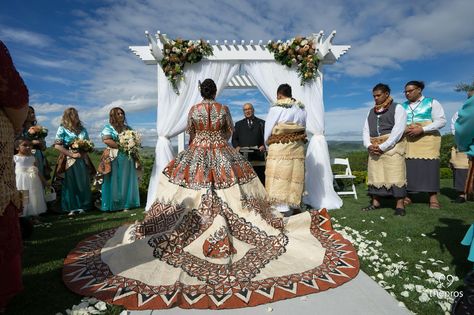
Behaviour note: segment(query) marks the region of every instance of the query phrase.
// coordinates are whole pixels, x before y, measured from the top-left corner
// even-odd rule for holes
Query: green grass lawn
[[[354,236],[355,245],[360,249],[362,243],[368,244],[370,249],[377,249],[378,255],[393,263],[404,262],[403,266],[397,275],[389,276],[383,275],[388,269],[382,265],[378,266],[377,260],[373,254],[361,255],[361,269],[378,281],[386,281],[382,284],[412,311],[421,314],[443,314],[441,308],[433,298],[423,303],[418,300],[419,293],[405,289],[403,285],[409,284],[422,285],[426,288],[434,288],[436,283],[430,284],[425,281],[430,277],[425,273],[428,269],[434,272],[456,275],[459,280],[444,289],[452,291],[460,290],[463,278],[473,265],[466,260],[467,248],[459,244],[468,227],[474,220],[473,202],[460,205],[450,204],[450,198],[456,197],[449,180],[442,180],[442,194],[439,198],[443,209],[431,211],[423,201],[427,200],[427,196],[415,196],[413,205],[408,206],[406,217],[395,217],[392,210],[393,200],[388,200],[383,204],[385,208],[370,212],[363,212],[359,209],[368,204],[364,186],[358,187],[359,200],[355,200],[351,197],[344,197],[344,208],[330,212],[337,230],[350,228],[360,232],[360,236]],[[106,213],[95,211],[71,217],[64,215],[54,215],[43,217],[41,222],[50,223],[35,228],[32,238],[26,242],[23,257],[23,268],[24,291],[13,299],[6,314],[55,314],[80,303],[81,297],[69,291],[62,282],[61,273],[63,260],[71,249],[81,240],[97,232],[116,227],[124,223],[139,220],[143,217],[143,208],[128,212]],[[120,308],[112,307],[107,314],[119,314]],[[410,295],[406,298],[400,294],[406,290]]]

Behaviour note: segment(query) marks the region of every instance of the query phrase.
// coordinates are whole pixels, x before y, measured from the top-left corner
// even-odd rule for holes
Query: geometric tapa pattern
[[[63,280],[71,290],[82,295],[93,296],[109,303],[122,305],[128,309],[161,309],[173,307],[204,309],[222,309],[248,307],[323,291],[340,285],[354,278],[359,270],[359,263],[356,251],[350,242],[333,230],[326,209],[310,210],[311,220],[310,232],[326,249],[322,265],[303,272],[260,280],[256,280],[249,274],[246,281],[225,281],[217,275],[211,277],[209,272],[199,275],[199,270],[212,267],[212,265],[194,265],[196,258],[184,256],[178,259],[169,252],[155,249],[155,259],[161,259],[171,264],[179,264],[186,272],[208,282],[200,285],[188,285],[178,281],[171,285],[153,286],[136,280],[114,275],[109,268],[101,259],[101,250],[105,244],[114,234],[116,230],[109,230],[93,236],[79,243],[76,248],[69,253],[64,263]],[[271,260],[276,259],[284,252],[285,240],[283,236],[271,236],[275,239],[273,244],[277,249],[266,257],[257,257],[253,254],[245,260],[245,264],[250,264],[250,268],[264,268]],[[207,195],[202,198],[202,208],[206,208],[210,216],[214,215],[215,205],[220,202],[218,206],[227,219],[239,221],[245,231],[249,231],[245,221],[235,216],[228,206],[217,199],[216,195]],[[267,242],[269,236],[255,230],[251,238],[259,238],[263,242]],[[174,237],[177,242],[181,243],[184,231],[178,231],[173,237],[169,237],[168,242]],[[159,247],[160,239],[152,237],[149,243]],[[187,220],[192,223],[193,214],[188,214],[190,218],[183,218],[183,222]],[[265,263],[258,263],[262,258]]]

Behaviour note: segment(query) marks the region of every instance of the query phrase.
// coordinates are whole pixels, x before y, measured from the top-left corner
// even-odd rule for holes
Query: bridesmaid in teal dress
[[[55,148],[60,152],[56,169],[56,176],[62,178],[61,193],[61,210],[70,213],[77,211],[81,212],[92,208],[92,200],[90,183],[91,179],[90,175],[96,173],[87,153],[73,152],[70,148],[75,139],[89,140],[89,136],[87,130],[83,127],[76,108],[69,108],[64,111],[60,127],[58,129],[55,140]]]
[[[124,110],[118,107],[111,109],[109,116],[109,123],[103,129],[101,133],[102,140],[108,146],[103,154],[99,167],[99,171],[104,175],[102,187],[102,192],[101,211],[107,211],[126,210],[139,207],[140,205],[137,170],[138,164],[134,157],[129,157],[128,154],[119,149],[119,134],[124,131],[133,129],[127,124]]]

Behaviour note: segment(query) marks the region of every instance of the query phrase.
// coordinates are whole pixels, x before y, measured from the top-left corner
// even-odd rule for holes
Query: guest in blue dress
[[[119,134],[127,130],[133,130],[126,122],[125,112],[120,107],[112,108],[109,114],[109,123],[103,129],[101,133],[102,140],[107,146],[102,156],[98,171],[103,174],[101,210],[106,211],[126,210],[139,207],[140,203],[137,170],[140,166],[138,156],[132,156],[119,148]]]
[[[23,136],[31,139],[33,145],[33,149],[32,151],[34,156],[36,160],[39,173],[45,180],[49,180],[51,176],[50,177],[51,172],[51,168],[46,157],[43,152],[46,148],[46,143],[44,138],[32,138],[28,132],[30,128],[37,125],[37,122],[34,108],[31,106],[29,106],[28,113],[27,117],[23,125],[23,133],[22,131]]]
[[[62,211],[69,212],[77,211],[81,212],[92,208],[92,204],[91,189],[90,185],[91,181],[91,174],[95,174],[95,169],[87,153],[85,152],[76,152],[71,149],[71,146],[76,139],[89,140],[89,136],[87,131],[83,126],[79,118],[78,111],[74,108],[69,108],[64,111],[60,127],[58,129],[55,140],[55,147],[60,153],[55,173],[58,178],[62,178],[61,193],[61,207]]]

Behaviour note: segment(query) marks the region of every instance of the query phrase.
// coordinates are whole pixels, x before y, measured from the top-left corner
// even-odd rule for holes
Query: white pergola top
[[[261,40],[254,42],[253,40],[247,41],[242,40],[238,43],[236,40],[220,42],[216,40],[212,45],[213,49],[213,56],[204,57],[209,60],[222,61],[228,61],[232,60],[239,61],[269,61],[274,60],[274,55],[265,47],[270,41],[265,43]],[[336,34],[334,30],[329,36],[325,37],[323,31],[318,32],[320,33],[310,35],[315,39],[314,48],[322,64],[333,64],[350,49],[351,45],[333,45],[333,40]],[[143,61],[146,65],[158,65],[163,57],[162,49],[164,45],[169,39],[159,31],[155,35],[155,39],[146,30],[145,34],[148,40],[148,46],[130,46],[129,49]],[[231,81],[228,85],[228,88],[248,88],[255,87],[254,82],[245,74],[241,74],[233,77]],[[207,40],[210,45],[211,41]]]

